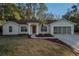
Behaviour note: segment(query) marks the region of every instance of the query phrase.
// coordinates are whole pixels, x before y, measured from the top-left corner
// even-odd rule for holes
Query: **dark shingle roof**
[[[39,23],[40,21],[36,19],[30,19],[28,20],[12,20],[15,22],[19,24],[23,24],[32,23]],[[47,20],[48,25],[49,24],[57,21],[58,20]]]
[[[15,21],[19,24],[23,24],[32,23],[33,22],[34,23],[38,23],[40,21],[36,20],[17,20],[19,21]]]

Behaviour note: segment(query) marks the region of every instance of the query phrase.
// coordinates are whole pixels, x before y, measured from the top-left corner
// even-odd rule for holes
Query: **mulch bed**
[[[55,37],[53,35],[49,34],[39,34],[34,36],[38,37]]]

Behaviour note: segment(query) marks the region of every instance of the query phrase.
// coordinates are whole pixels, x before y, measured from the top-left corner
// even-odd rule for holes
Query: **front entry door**
[[[36,25],[32,25],[32,34],[35,34],[36,32]]]

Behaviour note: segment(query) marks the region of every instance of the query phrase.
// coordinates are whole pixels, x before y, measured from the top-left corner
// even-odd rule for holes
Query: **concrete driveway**
[[[72,35],[66,35],[58,34],[60,35],[55,35],[55,37],[60,39],[62,41],[76,49],[79,50],[79,35],[76,34]]]

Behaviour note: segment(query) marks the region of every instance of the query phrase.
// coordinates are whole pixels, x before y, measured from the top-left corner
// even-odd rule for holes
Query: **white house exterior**
[[[54,35],[55,34],[74,34],[74,26],[75,24],[74,23],[67,20],[57,20],[59,21],[51,22],[47,24],[42,27],[38,21],[24,21],[22,24],[21,20],[19,24],[19,22],[11,21],[7,21],[3,26],[3,35],[12,35],[25,34],[33,35],[34,34],[38,34],[42,33],[42,34],[46,33]]]

